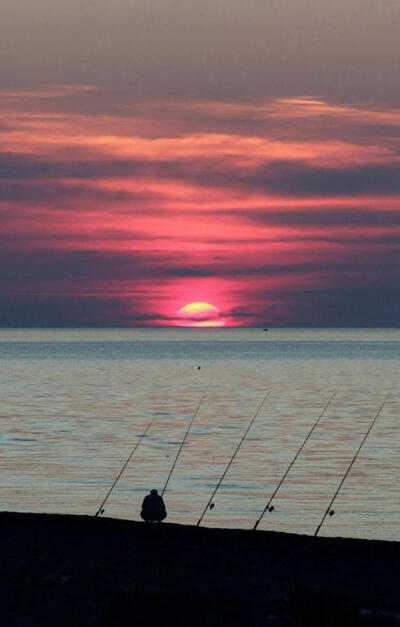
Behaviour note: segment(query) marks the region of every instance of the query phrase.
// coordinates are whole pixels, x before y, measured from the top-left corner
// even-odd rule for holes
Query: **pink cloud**
[[[21,279],[15,283],[4,278],[4,294],[36,297],[115,300],[120,319],[127,323],[173,324],[178,310],[188,302],[207,301],[218,307],[228,324],[263,324],[269,308],[290,322],[302,292],[328,292],[376,282],[382,274],[375,266],[379,263],[390,286],[396,271],[395,256],[400,236],[399,141],[392,127],[400,122],[400,110],[332,102],[306,97],[234,104],[222,102],[112,103],[108,112],[86,112],[94,98],[108,97],[93,86],[62,86],[40,91],[0,91],[1,154],[0,209],[2,246],[12,264],[22,258]],[[31,276],[28,266],[37,263],[38,276]],[[52,272],[40,259],[53,259]],[[89,254],[98,255],[97,268]],[[74,102],[78,95],[83,110]]]

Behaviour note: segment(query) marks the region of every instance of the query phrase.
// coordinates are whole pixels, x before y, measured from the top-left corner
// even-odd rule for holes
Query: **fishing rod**
[[[215,506],[212,502],[227,473],[239,450],[245,439],[256,419],[261,409],[269,395],[271,391],[269,390],[263,399],[255,414],[248,425],[246,430],[244,434],[238,444],[225,469],[212,494],[197,523],[197,526],[199,526],[203,519],[208,508],[212,509]]]
[[[134,454],[141,442],[148,432],[155,420],[160,414],[160,412],[154,415],[150,421],[147,425],[144,432],[140,435],[138,440],[133,448],[131,452],[114,481],[97,511],[94,517],[97,517],[104,513],[104,506],[123,473],[128,465]],[[111,359],[114,359],[112,351],[111,344],[109,347],[110,351]],[[106,355],[105,347],[105,343],[103,346]]]
[[[260,516],[254,525],[253,530],[256,530],[259,524],[267,511],[272,512],[275,508],[271,504],[290,471],[300,454],[307,442],[318,425],[320,421],[336,395],[338,391],[335,391],[332,395],[320,414],[306,437],[289,465],[284,473],[275,490],[266,505]]]
[[[362,440],[344,475],[341,480],[337,489],[315,532],[313,536],[317,536],[327,516],[331,516],[335,513],[333,509],[331,509],[334,502],[350,471],[357,458],[359,453],[371,431],[376,421],[381,413],[386,402],[391,393],[388,393],[385,397],[383,402],[380,407]]]
[[[203,394],[200,399],[198,404],[183,438],[169,473],[166,481],[162,490],[161,496],[163,496],[165,492],[177,462],[184,445],[188,436],[194,421],[197,415],[201,405],[206,395],[211,384],[211,378]]]
[[[114,481],[112,485],[102,503],[94,516],[96,517],[99,515],[104,513],[104,506],[110,496],[112,492],[136,451],[143,439],[147,434],[155,420],[161,414],[159,413],[153,417],[146,427],[145,431],[140,435],[131,452]]]

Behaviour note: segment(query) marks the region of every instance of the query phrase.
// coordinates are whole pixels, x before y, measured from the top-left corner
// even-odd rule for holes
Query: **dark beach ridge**
[[[201,528],[166,523],[150,524],[116,519],[69,515],[29,514],[2,512],[0,516],[2,535],[0,624],[7,627],[44,626],[48,627],[83,626],[126,627],[156,625],[192,626],[333,625],[400,625],[400,544],[393,542],[304,536],[271,532]]]

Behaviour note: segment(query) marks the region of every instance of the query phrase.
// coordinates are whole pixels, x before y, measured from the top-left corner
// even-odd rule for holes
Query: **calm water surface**
[[[268,391],[268,397],[214,499],[215,507],[207,512],[202,524],[212,526],[251,528],[331,395],[336,394],[274,499],[275,511],[266,515],[258,528],[312,534],[387,393],[391,393],[334,504],[335,515],[326,519],[320,534],[400,540],[400,330],[215,330],[8,330],[0,330],[1,432],[2,472],[0,478],[1,510],[94,514],[141,434],[153,419],[152,425],[109,499],[104,515],[138,520],[142,499],[151,487],[162,489],[187,428],[206,389],[204,397],[165,494],[169,522],[196,523],[241,438]]]

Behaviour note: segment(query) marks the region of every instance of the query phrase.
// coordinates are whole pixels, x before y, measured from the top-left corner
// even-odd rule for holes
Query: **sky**
[[[229,0],[186,2],[179,0],[67,0],[3,0],[0,54],[0,327],[206,326],[395,327],[400,321],[400,84],[398,80],[400,16],[399,0]],[[198,301],[212,305],[204,308],[183,308]]]

